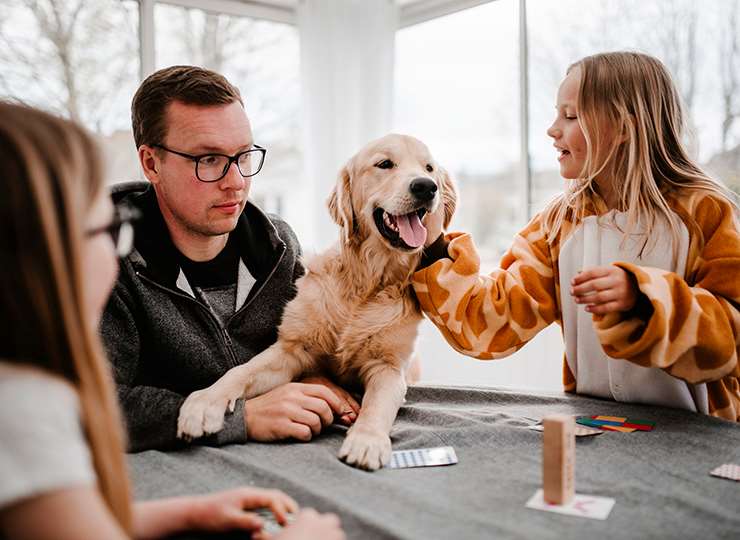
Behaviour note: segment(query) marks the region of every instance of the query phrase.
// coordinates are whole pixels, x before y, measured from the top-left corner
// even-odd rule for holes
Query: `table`
[[[709,471],[723,463],[740,463],[740,425],[682,410],[621,403],[560,393],[546,394],[487,388],[411,386],[392,431],[394,450],[451,445],[455,448],[460,463],[451,466],[365,472],[347,466],[336,459],[345,428],[334,426],[310,443],[286,442],[271,444],[251,443],[213,448],[195,446],[172,452],[149,451],[128,455],[135,495],[138,500],[167,496],[207,492],[243,485],[279,488],[293,496],[302,505],[339,514],[349,539],[591,538],[684,538],[699,539],[740,538],[740,483],[709,476]],[[654,431],[630,433],[608,432],[576,441],[576,492],[611,497],[617,501],[606,522],[526,509],[525,503],[541,485],[542,433],[526,428],[545,415],[553,413],[594,414],[635,417],[656,422]],[[177,538],[244,538],[236,535],[189,535]]]

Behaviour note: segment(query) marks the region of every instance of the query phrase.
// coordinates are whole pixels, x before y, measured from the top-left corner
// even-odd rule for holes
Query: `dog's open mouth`
[[[373,213],[374,220],[379,231],[384,238],[394,247],[409,250],[415,249],[423,245],[426,239],[426,229],[421,220],[427,212],[427,208],[420,208],[407,214],[401,215],[394,215],[390,214],[381,208],[377,208]]]

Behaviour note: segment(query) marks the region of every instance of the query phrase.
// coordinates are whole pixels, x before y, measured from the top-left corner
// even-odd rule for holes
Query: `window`
[[[604,0],[561,0],[556,3],[540,0],[530,0],[527,5],[530,64],[530,152],[533,169],[532,198],[534,211],[541,209],[546,201],[563,188],[551,139],[544,134],[553,119],[557,88],[569,65],[586,55],[610,50],[634,50],[654,55],[663,61],[674,77],[690,114],[689,123],[692,133],[687,142],[692,155],[710,171],[740,193],[740,51],[740,3],[728,0],[699,4],[688,0],[646,2],[626,0],[617,3]]]
[[[138,38],[138,9],[136,1],[98,0],[94,2],[50,0],[10,0],[0,5],[0,94],[78,121],[97,135],[106,154],[107,177],[111,181],[138,177],[138,164],[131,135],[129,105],[139,81]]]
[[[427,144],[435,157],[451,174],[458,184],[462,206],[455,218],[454,229],[471,231],[481,254],[483,268],[492,268],[509,245],[515,233],[524,222],[522,181],[520,175],[518,34],[516,1],[499,0],[494,2],[400,30],[396,37],[394,129],[417,137]]]
[[[518,3],[513,0],[499,0],[401,30],[396,34],[394,129],[417,137],[426,143],[439,163],[446,168],[457,182],[461,202],[451,229],[471,232],[481,256],[481,271],[485,273],[497,267],[501,256],[510,245],[515,234],[526,222],[520,148],[520,108]],[[431,323],[425,321],[421,328],[418,350],[422,366],[422,381],[428,383],[476,385],[503,385],[561,390],[562,340],[557,327],[553,326],[544,331],[520,352],[506,359],[483,363],[455,352]]]
[[[289,222],[298,222],[297,213],[304,211],[289,195],[300,180],[301,163],[299,109],[300,99],[298,30],[288,25],[160,4],[155,7],[155,44],[157,69],[176,64],[188,64],[199,65],[221,73],[240,89],[251,124],[256,143],[268,149],[263,170],[254,178],[250,199],[264,210],[279,214]]]

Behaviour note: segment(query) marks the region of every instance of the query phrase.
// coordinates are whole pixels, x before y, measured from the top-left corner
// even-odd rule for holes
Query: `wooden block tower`
[[[574,473],[575,469],[575,422],[573,416],[557,414],[547,416],[543,418],[544,435],[543,440],[543,483],[544,499],[547,503],[556,504],[567,504],[573,498],[575,491]]]

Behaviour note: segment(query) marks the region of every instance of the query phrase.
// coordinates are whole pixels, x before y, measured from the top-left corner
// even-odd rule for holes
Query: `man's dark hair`
[[[194,66],[172,66],[157,71],[146,78],[139,87],[132,100],[131,113],[134,139],[137,149],[143,144],[151,145],[163,143],[167,131],[166,118],[167,106],[174,101],[195,105],[219,105],[232,103],[237,101],[243,105],[239,90],[223,76],[210,70]]]

